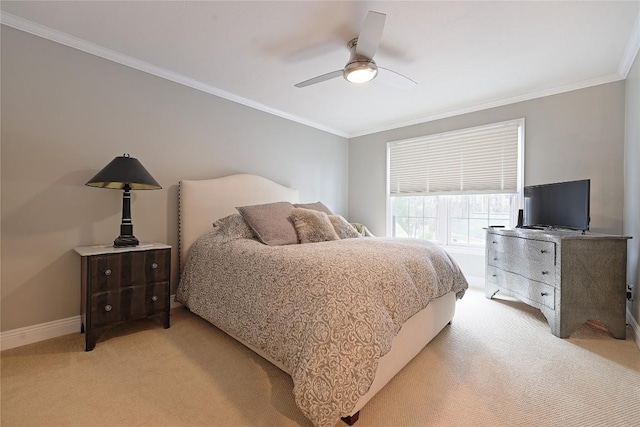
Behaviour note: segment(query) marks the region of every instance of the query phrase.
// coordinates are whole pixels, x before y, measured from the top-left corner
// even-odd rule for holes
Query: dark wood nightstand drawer
[[[116,248],[112,246],[84,246],[75,248],[76,252],[81,255],[81,314],[82,322],[81,331],[85,333],[86,351],[92,351],[102,333],[107,329],[125,321],[148,317],[156,318],[166,328],[170,328],[170,293],[171,247],[161,243],[152,243],[132,247]]]
[[[169,279],[170,251],[164,250],[151,250],[147,251],[138,251],[125,253],[100,255],[91,257],[89,261],[92,286],[92,292],[103,292],[109,290],[166,281]]]
[[[169,309],[169,282],[161,282],[153,284],[140,286],[133,286],[110,291],[96,293],[91,296],[91,326],[98,327],[138,318],[142,318],[150,316],[157,312],[165,311]]]

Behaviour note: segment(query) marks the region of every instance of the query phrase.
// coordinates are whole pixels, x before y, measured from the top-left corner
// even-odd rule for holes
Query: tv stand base
[[[510,230],[487,229],[485,297],[491,298],[498,292],[502,292],[541,310],[555,336],[566,339],[586,321],[594,320],[605,326],[616,339],[626,339],[626,278],[627,236],[592,234],[587,235],[557,231],[534,232],[526,229]]]

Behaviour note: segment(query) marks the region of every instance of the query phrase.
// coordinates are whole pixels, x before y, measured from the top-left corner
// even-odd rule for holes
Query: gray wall
[[[385,235],[386,185],[386,142],[421,136],[524,117],[525,121],[525,185],[591,178],[591,230],[595,232],[622,234],[623,206],[623,173],[625,98],[625,82],[621,81],[490,109],[354,138],[349,141],[349,210],[350,220],[366,224],[374,234]]]
[[[625,135],[625,83],[619,82],[355,138],[350,141],[225,100],[2,26],[1,243],[1,331],[67,318],[79,314],[79,257],[72,251],[73,246],[108,243],[118,235],[121,209],[121,191],[86,188],[83,184],[114,157],[126,152],[140,159],[164,188],[158,191],[134,192],[132,212],[136,236],[145,241],[161,241],[177,246],[177,185],[179,180],[218,177],[233,173],[255,173],[300,190],[304,201],[321,200],[351,220],[365,223],[375,234],[384,235],[386,142],[521,117],[526,119],[525,184],[587,178],[592,180],[592,231],[633,234],[629,249],[629,282],[637,285],[640,238],[638,215],[640,139],[639,75],[637,58],[626,85],[626,140]],[[636,286],[633,314],[640,319],[639,294]],[[174,290],[176,286],[177,256],[173,256]],[[627,197],[623,210],[623,187]]]
[[[628,266],[627,283],[633,286],[633,301],[629,305],[630,311],[635,319],[636,323],[640,323],[640,292],[638,288],[640,272],[640,145],[640,55],[636,55],[634,63],[626,81],[626,118],[624,178],[625,197],[624,210],[624,234],[634,237],[628,242]]]
[[[321,200],[336,212],[347,215],[347,169],[348,143],[345,139],[176,84],[10,28],[2,26],[1,53],[2,114],[1,153],[1,313],[1,331],[77,316],[80,305],[80,260],[73,250],[74,246],[111,243],[119,233],[122,191],[85,187],[84,183],[116,156],[126,152],[139,159],[162,186],[162,190],[133,192],[132,214],[135,234],[140,240],[164,242],[174,246],[173,289],[177,286],[177,185],[180,180],[219,177],[234,173],[251,173],[264,176],[284,185],[299,189],[303,201]]]
[[[622,234],[624,129],[625,99],[625,82],[621,81],[608,84],[424,123],[351,139],[349,145],[349,217],[351,221],[365,223],[375,235],[385,235],[386,189],[386,142],[460,129],[524,117],[525,121],[525,185],[591,178],[591,230],[595,232]],[[484,274],[484,252],[452,250],[451,254],[469,279],[471,285],[482,286]]]

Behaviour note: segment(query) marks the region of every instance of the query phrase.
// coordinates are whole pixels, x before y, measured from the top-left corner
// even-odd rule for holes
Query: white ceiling
[[[207,92],[343,136],[350,137],[626,78],[640,44],[639,1],[497,2],[413,1],[352,2],[336,1],[258,2],[76,1],[1,1],[3,23]],[[314,76],[343,68],[350,54],[345,44],[357,34],[369,9],[387,14],[382,41],[375,58],[378,65],[399,72],[418,82],[417,89],[407,93],[384,85],[378,79],[363,85],[353,85],[341,77],[301,89],[293,85]]]

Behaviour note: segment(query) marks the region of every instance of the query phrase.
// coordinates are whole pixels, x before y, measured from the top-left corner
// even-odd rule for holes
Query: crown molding
[[[349,135],[349,138],[353,138],[391,130],[447,118],[512,104],[572,91],[586,88],[617,81],[625,79],[620,75],[616,73],[610,75],[543,90],[520,95],[471,106],[460,109],[429,115],[383,127],[373,128]]]
[[[289,120],[339,136],[347,138],[347,134],[343,132],[305,119],[251,100],[220,89],[202,82],[120,53],[115,51],[79,38],[24,19],[2,11],[0,15],[0,22],[5,25],[31,34],[96,56],[188,87],[222,98]]]
[[[1,11],[0,20],[2,24],[93,55],[218,97],[326,132],[349,139],[441,119],[511,104],[626,79],[640,48],[640,13],[637,17],[618,69],[618,73],[571,84],[520,95],[449,111],[430,115],[381,127],[372,128],[353,133],[349,133],[335,129],[265,105],[220,89],[202,82],[120,53],[104,47],[73,36]]]
[[[629,39],[626,46],[621,60],[619,65],[618,72],[622,77],[624,79],[626,79],[629,73],[631,68],[640,48],[640,12],[637,17]]]

